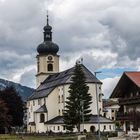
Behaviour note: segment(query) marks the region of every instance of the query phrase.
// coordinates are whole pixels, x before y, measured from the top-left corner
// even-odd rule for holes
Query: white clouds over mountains
[[[0,76],[8,79],[13,80],[16,75],[18,75],[20,70],[23,70],[22,74],[18,77],[18,81],[24,84],[32,85],[35,78],[33,75],[35,74],[35,70],[36,58],[35,60],[36,53],[36,49],[37,45],[43,41],[43,31],[42,29],[45,24],[46,18],[45,20],[46,8],[50,9],[49,10],[50,16],[50,23],[53,27],[53,38],[56,43],[59,44],[60,50],[59,52],[61,56],[61,70],[69,68],[68,67],[67,63],[69,63],[69,67],[74,65],[77,58],[84,57],[84,63],[92,72],[98,69],[106,68],[110,69],[115,68],[133,68],[138,70],[140,65],[140,56],[139,58],[140,50],[140,20],[139,16],[140,10],[140,0],[87,0],[83,1],[77,0],[47,0],[49,1],[41,0],[1,0],[0,3],[0,63],[1,71]],[[106,96],[110,91],[110,87],[104,87]],[[105,84],[110,82],[110,79],[103,80]],[[33,68],[28,71],[26,70],[31,67]],[[29,76],[31,80],[29,84]]]

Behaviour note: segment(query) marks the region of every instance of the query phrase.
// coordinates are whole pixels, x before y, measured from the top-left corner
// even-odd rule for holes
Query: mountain
[[[34,91],[34,89],[26,86],[22,86],[21,84],[15,83],[14,82],[2,79],[0,79],[0,90],[2,90],[6,88],[7,87],[13,86],[25,102],[26,99],[27,101],[27,99]]]

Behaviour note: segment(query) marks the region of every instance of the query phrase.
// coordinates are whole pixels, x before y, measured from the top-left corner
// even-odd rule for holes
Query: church
[[[71,79],[73,75],[74,67],[71,68],[61,72],[59,70],[59,57],[60,57],[58,53],[59,49],[58,45],[52,41],[52,28],[49,24],[48,15],[47,16],[47,22],[46,27],[45,25],[43,29],[44,31],[44,40],[37,48],[37,68],[36,81],[37,87],[34,93],[28,98],[27,105],[27,131],[31,133],[39,133],[52,131],[53,132],[67,132],[63,119],[63,112],[65,109],[66,102],[67,98],[69,95],[69,87],[71,83]],[[89,93],[91,94],[92,98],[92,103],[90,106],[91,111],[92,115],[89,121],[82,124],[83,130],[85,129],[88,132],[94,132],[98,131],[98,127],[100,124],[100,131],[114,131],[115,127],[114,122],[110,119],[103,117],[102,96],[103,96],[102,89],[102,82],[96,78],[96,76],[89,71],[82,63],[81,66],[86,78],[86,83],[89,88]],[[100,110],[97,110],[97,104],[98,105],[98,109]],[[77,131],[75,127],[75,132]],[[97,95],[98,97],[95,96]],[[99,117],[98,115],[99,112]]]

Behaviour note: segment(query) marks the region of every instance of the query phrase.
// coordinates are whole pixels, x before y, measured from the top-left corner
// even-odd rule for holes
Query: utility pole
[[[99,113],[99,106],[98,101],[99,103],[99,99],[98,95],[99,97],[97,87],[97,82],[95,83],[96,93],[96,97],[97,109],[97,113],[98,127],[98,140],[100,140],[100,126]],[[95,72],[95,78],[97,74],[102,72]]]

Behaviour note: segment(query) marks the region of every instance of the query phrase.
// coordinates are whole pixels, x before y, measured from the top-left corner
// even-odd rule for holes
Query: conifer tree
[[[89,88],[86,84],[86,79],[84,73],[80,64],[76,64],[75,67],[73,74],[73,76],[71,80],[72,82],[69,88],[69,93],[70,93],[68,98],[67,99],[64,114],[64,122],[66,125],[66,129],[72,131],[75,126],[80,132],[80,125],[82,122],[82,117],[84,117],[84,122],[87,121],[89,121],[89,119],[91,115],[90,105],[92,102],[92,97],[88,92]]]
[[[5,102],[8,109],[8,113],[7,113],[10,117],[11,115],[12,121],[10,123],[11,126],[22,126],[23,124],[23,114],[24,116],[23,107],[23,102],[21,98],[17,92],[14,88],[15,87],[8,87],[2,91],[0,91],[0,99],[4,101]]]

